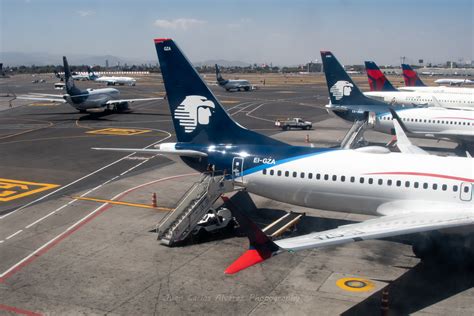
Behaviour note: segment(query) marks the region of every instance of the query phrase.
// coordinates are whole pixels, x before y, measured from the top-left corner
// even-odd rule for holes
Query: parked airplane
[[[365,63],[371,91],[363,93],[368,97],[393,104],[411,104],[419,106],[430,106],[463,109],[474,108],[474,95],[472,94],[451,93],[443,92],[445,93],[435,92],[430,90],[421,92],[422,91],[398,91],[389,81],[374,62],[370,61],[366,61]]]
[[[90,80],[92,80],[98,82],[106,83],[108,85],[125,85],[135,86],[136,84],[136,79],[131,77],[117,76],[97,76],[90,68],[89,71],[89,76]]]
[[[158,100],[164,98],[151,98],[129,99],[119,99],[120,94],[119,90],[112,88],[93,89],[81,90],[75,86],[66,57],[64,55],[63,60],[65,72],[65,82],[66,94],[62,95],[41,94],[37,94],[26,96],[21,96],[17,99],[22,99],[40,101],[45,101],[67,103],[77,109],[82,113],[84,113],[91,109],[112,109],[118,111],[124,111],[129,109],[129,104],[134,102],[143,101]]]
[[[82,81],[91,80],[90,75],[88,74],[84,74],[71,72],[71,76],[74,80],[78,80]],[[60,74],[59,72],[55,70],[54,73],[56,77],[62,81],[64,81],[64,74]]]
[[[405,124],[410,132],[410,136],[426,138],[447,139],[463,144],[469,144],[474,142],[474,111],[456,110],[438,107],[405,107],[398,105],[393,105],[377,100],[365,96],[344,70],[342,66],[331,52],[321,52],[331,103],[327,106],[338,116],[348,121],[367,120],[368,126],[378,131],[389,134],[393,134],[393,123],[390,108],[394,108]],[[369,80],[379,80],[379,84],[372,85],[393,87],[379,70],[375,75],[371,70]],[[404,93],[396,91],[392,94]]]
[[[392,153],[385,149],[362,148],[354,150],[292,146],[242,127],[230,117],[173,40],[169,39],[154,39],[178,143],[167,143],[145,151],[181,158],[186,164],[199,171],[206,171],[211,164],[217,170],[228,170],[230,179],[250,192],[270,199],[301,206],[343,212],[375,215],[380,217],[359,223],[326,231],[273,242],[254,234],[252,249],[247,252],[225,271],[234,273],[272,256],[276,252],[282,250],[300,250],[356,241],[452,228],[459,234],[472,231],[474,220],[472,189],[474,174],[470,158]],[[422,257],[438,249],[438,244],[447,240],[446,235],[438,239],[427,234],[414,248],[416,254]],[[350,87],[346,84],[335,94],[339,96],[351,94]],[[108,150],[144,152],[140,149],[109,148]],[[329,53],[323,53],[325,59],[335,58]]]
[[[218,66],[216,63],[215,67],[216,73],[216,78],[218,85],[226,89],[226,91],[234,90],[241,91],[241,90],[250,91],[252,88],[252,86],[248,80],[239,79],[239,80],[230,80],[223,79]]]
[[[419,78],[418,74],[414,71],[410,65],[406,64],[402,64],[403,76],[405,84],[405,87],[399,87],[398,90],[405,91],[431,92],[434,93],[449,93],[474,94],[474,88],[458,87],[434,86],[426,86],[424,82]]]
[[[469,84],[474,84],[474,81],[469,79],[460,79],[446,78],[443,78],[435,80],[435,83],[440,84],[444,84],[455,85],[459,86]]]

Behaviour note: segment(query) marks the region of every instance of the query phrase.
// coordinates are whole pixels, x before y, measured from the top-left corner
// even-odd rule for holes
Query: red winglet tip
[[[155,44],[165,42],[163,41],[171,40],[171,38],[157,38],[155,39],[154,40]]]
[[[243,254],[226,269],[224,273],[227,274],[234,274],[238,272],[256,264],[264,261],[266,258],[262,257],[258,251],[254,249],[249,249],[251,250],[248,250]]]

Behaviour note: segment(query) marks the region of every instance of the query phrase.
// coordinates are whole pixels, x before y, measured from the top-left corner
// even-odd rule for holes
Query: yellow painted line
[[[81,200],[97,202],[102,203],[107,203],[111,204],[128,206],[135,207],[153,209],[161,211],[166,211],[168,212],[173,210],[172,208],[160,207],[153,207],[152,205],[136,203],[132,203],[128,202],[111,200],[102,199],[85,197],[75,196],[74,199]]]
[[[368,280],[361,278],[351,277],[347,277],[349,278],[342,278],[336,281],[336,285],[340,288],[347,291],[356,292],[366,292],[371,290],[375,287],[374,283],[369,280]]]
[[[221,103],[226,104],[233,104],[238,103],[241,101],[229,100],[223,100],[225,101],[221,101]]]
[[[0,202],[6,202],[17,199],[44,191],[59,187],[59,185],[42,183],[38,183],[32,182],[0,178]]]
[[[111,135],[126,136],[142,134],[147,133],[152,131],[150,130],[134,129],[114,128],[107,128],[103,129],[90,131],[85,132],[89,134],[104,135]]]
[[[29,106],[56,106],[59,104],[57,103],[33,103],[29,104]]]

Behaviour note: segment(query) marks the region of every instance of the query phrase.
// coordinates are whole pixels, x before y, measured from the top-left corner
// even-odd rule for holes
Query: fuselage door
[[[232,163],[232,177],[234,181],[238,178],[240,178],[239,181],[242,181],[243,179],[243,170],[244,158],[240,157],[234,157]]]
[[[472,198],[472,184],[470,183],[464,182],[461,184],[460,191],[460,199],[464,201],[470,201]]]

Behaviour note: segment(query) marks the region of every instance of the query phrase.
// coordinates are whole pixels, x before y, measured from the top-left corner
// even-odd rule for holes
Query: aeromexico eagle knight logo
[[[354,85],[347,81],[337,81],[330,89],[331,94],[333,95],[336,100],[340,100],[341,99],[345,96],[349,96],[351,93]]]
[[[195,130],[198,125],[208,125],[213,112],[214,111],[210,110],[215,108],[215,103],[202,96],[192,95],[186,97],[176,109],[174,112],[175,119],[179,120],[179,125],[184,127],[185,133],[191,133]]]

